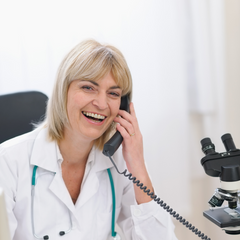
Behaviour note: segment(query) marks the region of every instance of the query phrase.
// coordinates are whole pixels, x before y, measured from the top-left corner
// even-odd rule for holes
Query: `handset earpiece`
[[[120,109],[122,110],[126,110],[124,111],[130,112],[129,105],[130,104],[129,95],[126,95],[122,97],[121,100]]]
[[[109,155],[112,156],[114,154],[121,144],[123,140],[123,138],[120,133],[120,132],[117,131],[104,145],[103,152],[104,155],[109,156]],[[126,95],[121,98],[121,100],[120,109],[129,112],[129,95]]]

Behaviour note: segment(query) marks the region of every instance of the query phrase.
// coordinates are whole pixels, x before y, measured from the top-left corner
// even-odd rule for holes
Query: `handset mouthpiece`
[[[123,140],[123,138],[119,132],[117,131],[109,141],[104,144],[104,145],[103,153],[104,155],[109,157],[109,155],[112,156],[119,147],[121,144]]]

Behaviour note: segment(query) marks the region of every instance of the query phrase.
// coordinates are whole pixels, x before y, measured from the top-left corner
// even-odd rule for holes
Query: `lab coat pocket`
[[[110,240],[112,239],[111,235],[112,229],[112,210],[111,212],[103,213],[98,213],[97,216],[97,239],[100,240]],[[115,224],[117,219],[121,209],[121,207],[117,208],[116,207],[115,218]]]

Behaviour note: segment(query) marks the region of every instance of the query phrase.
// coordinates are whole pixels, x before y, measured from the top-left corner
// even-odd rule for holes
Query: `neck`
[[[94,141],[88,141],[84,139],[80,139],[71,135],[69,135],[66,131],[64,134],[64,138],[59,141],[58,143],[60,151],[63,157],[64,163],[63,161],[64,164],[73,165],[85,165],[87,161],[88,157],[89,154],[92,148]]]

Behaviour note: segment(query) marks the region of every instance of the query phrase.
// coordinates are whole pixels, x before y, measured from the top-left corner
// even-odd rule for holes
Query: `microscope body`
[[[201,159],[201,163],[207,175],[214,177],[219,177],[221,184],[221,188],[217,188],[214,194],[209,202],[211,209],[203,213],[204,216],[221,228],[228,234],[240,234],[240,207],[239,203],[240,177],[240,150],[235,147],[233,140],[230,134],[226,134],[222,136],[222,140],[225,146],[226,152],[220,153],[216,152],[214,144],[211,142],[210,138],[204,138],[201,142],[202,150],[206,156]],[[228,207],[221,207],[224,201],[228,201]]]

